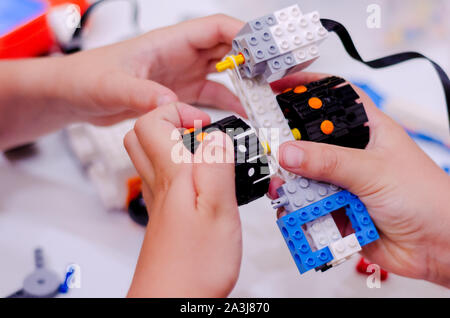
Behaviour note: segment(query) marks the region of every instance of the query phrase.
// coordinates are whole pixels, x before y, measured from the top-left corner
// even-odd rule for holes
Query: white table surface
[[[145,230],[132,221],[124,211],[111,212],[104,209],[92,185],[68,147],[64,133],[58,132],[40,139],[36,145],[37,153],[32,156],[18,160],[9,160],[0,154],[0,297],[6,296],[19,289],[24,278],[33,268],[33,249],[38,246],[43,247],[48,267],[62,274],[69,263],[78,263],[81,268],[81,288],[71,290],[65,297],[125,297],[131,280]],[[311,271],[300,277],[276,225],[274,213],[267,198],[263,198],[241,208],[244,244],[243,260],[239,280],[231,296],[242,297],[348,297],[450,297],[450,290],[426,282],[404,278],[391,274],[379,290],[366,288],[366,277],[357,274],[354,268],[358,257],[324,273]],[[444,110],[443,96],[432,69],[424,63],[416,61],[414,67],[403,65],[383,71],[372,71],[351,61],[335,41],[328,41],[322,47],[323,57],[311,68],[353,78],[363,78],[382,88],[384,93],[402,97],[413,93],[415,102],[434,101],[436,114]],[[223,2],[217,1],[174,1],[160,2],[156,8],[154,2],[142,0],[142,26],[146,29],[176,22],[183,18],[223,11],[246,20],[266,13],[293,1],[279,1],[277,5],[266,0],[253,7],[256,1],[246,1],[240,7],[238,1]],[[116,39],[127,27],[126,20],[122,23],[120,19],[125,7],[118,3],[97,14],[89,40],[91,47],[113,41],[107,37],[114,33]],[[450,163],[449,154],[429,145],[423,146],[438,163]],[[434,54],[437,60],[448,68],[447,52],[438,45],[428,49],[429,55]],[[211,113],[214,120],[224,117],[228,113],[215,111]],[[327,16],[344,19],[347,14],[334,11]],[[421,85],[411,81],[419,71],[421,75]],[[322,1],[321,6],[324,10],[333,5],[329,2]],[[358,34],[354,40],[364,41],[364,36]],[[238,9],[242,6],[248,9],[245,15]],[[304,11],[315,8],[308,2]],[[330,61],[343,60],[338,64]]]

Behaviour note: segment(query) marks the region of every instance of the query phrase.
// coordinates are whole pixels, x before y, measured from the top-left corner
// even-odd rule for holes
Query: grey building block
[[[296,61],[292,53],[291,52],[284,54],[267,61],[267,66],[263,75],[266,81],[271,82],[281,79],[286,73],[296,65]]]
[[[278,20],[276,18],[274,14],[269,14],[264,16],[263,16],[250,21],[246,23],[236,36],[237,37],[254,32],[256,32],[260,31],[264,28],[269,28],[278,24]]]
[[[279,188],[277,190],[279,197],[278,199],[272,201],[273,208],[277,208],[284,207],[287,212],[290,213],[320,200],[340,191],[340,188],[334,185],[316,181],[302,177],[298,177],[292,180],[289,180]]]

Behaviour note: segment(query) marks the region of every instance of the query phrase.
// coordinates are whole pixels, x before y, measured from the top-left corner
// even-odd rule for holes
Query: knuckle
[[[141,117],[137,120],[136,121],[134,127],[134,131],[135,131],[137,135],[139,135],[143,133],[145,125],[145,121],[144,117]]]
[[[129,150],[131,145],[132,145],[133,141],[133,136],[134,132],[133,131],[129,131],[125,136],[124,139],[124,146],[127,151]]]
[[[146,132],[148,132],[149,127],[151,127],[151,123],[154,122],[153,116],[154,116],[151,111],[145,115],[142,116],[137,119],[134,126],[134,130],[138,136],[144,136]]]
[[[115,104],[117,102],[112,99],[108,98],[111,96],[107,93],[111,91],[111,86],[112,86],[111,82],[114,75],[110,72],[102,72],[98,77],[94,79],[92,87],[93,89],[90,90],[90,97],[92,101],[96,104],[102,105],[104,104],[111,103]]]
[[[221,20],[229,18],[230,17],[222,13],[218,13],[211,16],[214,18],[219,19]]]

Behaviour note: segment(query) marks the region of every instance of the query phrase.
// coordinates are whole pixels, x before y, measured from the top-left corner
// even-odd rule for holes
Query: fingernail
[[[166,105],[168,104],[176,101],[173,96],[167,95],[162,95],[158,97],[157,101],[157,105],[158,107],[161,106]]]
[[[292,168],[296,168],[298,167],[302,164],[304,157],[304,151],[297,147],[291,145],[287,145],[282,148],[282,161],[286,167]]]

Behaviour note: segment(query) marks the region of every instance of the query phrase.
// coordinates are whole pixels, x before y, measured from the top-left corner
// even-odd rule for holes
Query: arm
[[[0,150],[31,141],[40,136],[74,122],[86,121],[98,125],[109,125],[127,118],[137,117],[161,105],[179,100],[184,102],[210,106],[235,111],[243,115],[245,114],[237,98],[225,86],[207,79],[207,75],[215,70],[214,66],[231,48],[230,44],[234,36],[242,26],[242,22],[223,15],[215,15],[156,30],[133,39],[109,46],[68,56],[0,62]]]
[[[26,143],[34,140],[38,136],[59,129],[76,120],[74,116],[62,105],[57,83],[61,81],[58,70],[62,58],[41,58],[35,59],[0,62],[0,150]]]

